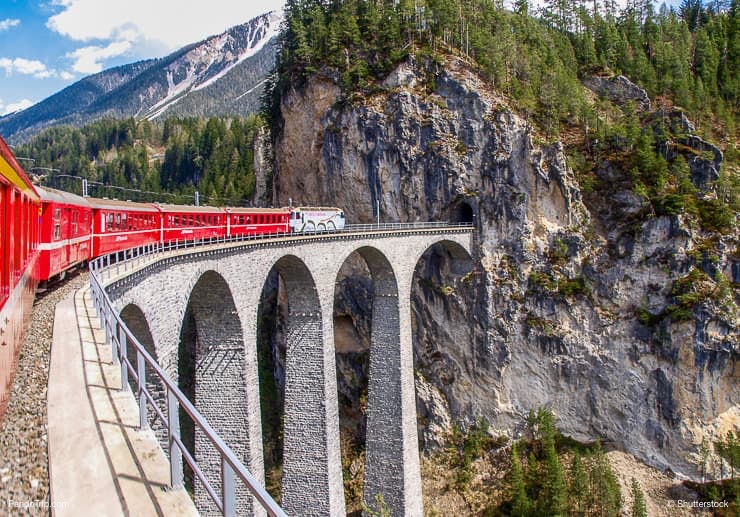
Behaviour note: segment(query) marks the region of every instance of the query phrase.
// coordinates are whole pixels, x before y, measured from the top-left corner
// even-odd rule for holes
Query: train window
[[[53,240],[59,240],[61,237],[61,209],[57,208],[53,212]]]
[[[71,235],[72,237],[76,237],[78,233],[78,227],[79,213],[76,209],[72,214],[71,221]]]
[[[113,230],[113,223],[114,217],[112,213],[108,213],[105,215],[106,221],[106,227],[109,232]]]

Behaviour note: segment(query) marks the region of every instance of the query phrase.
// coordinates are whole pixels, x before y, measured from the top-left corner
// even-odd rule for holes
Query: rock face
[[[633,83],[625,76],[619,75],[619,76],[607,78],[595,76],[584,79],[584,85],[599,96],[608,98],[613,103],[619,105],[623,105],[632,100],[637,110],[646,111],[650,110],[651,104],[649,97],[645,90]]]
[[[660,109],[651,115],[650,119],[651,123],[656,130],[662,125],[670,129],[671,134],[676,135],[674,141],[668,140],[659,143],[660,149],[665,158],[671,160],[680,154],[685,157],[690,168],[692,182],[699,188],[704,191],[708,190],[713,182],[718,179],[723,160],[723,154],[718,147],[693,134],[694,126],[680,110],[669,110]]]
[[[563,431],[582,441],[600,438],[654,465],[696,477],[699,444],[740,423],[738,369],[737,288],[723,298],[708,298],[694,306],[686,319],[666,317],[677,283],[688,274],[701,236],[679,217],[644,218],[643,199],[629,191],[619,191],[614,200],[604,200],[603,214],[587,210],[560,144],[536,146],[531,129],[484,82],[461,63],[450,58],[432,84],[427,71],[412,60],[400,65],[384,82],[385,90],[367,98],[344,99],[330,74],[316,74],[301,91],[292,91],[282,102],[283,128],[275,138],[273,187],[276,204],[330,204],[344,207],[350,223],[373,222],[378,202],[382,221],[471,220],[478,228],[479,246],[472,274],[460,276],[451,257],[434,249],[420,261],[413,303],[415,362],[420,435],[426,447],[434,446],[453,421],[470,423],[480,416],[489,420],[492,428],[515,436],[529,411],[545,406],[553,410]],[[721,253],[706,265],[707,279],[719,273],[734,278],[738,259],[731,256],[737,242],[720,241]]]

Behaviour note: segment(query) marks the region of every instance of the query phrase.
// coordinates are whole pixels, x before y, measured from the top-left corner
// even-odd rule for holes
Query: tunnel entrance
[[[450,219],[450,223],[466,223],[470,224],[474,223],[475,213],[473,208],[470,203],[466,201],[462,201],[457,204],[451,208]]]

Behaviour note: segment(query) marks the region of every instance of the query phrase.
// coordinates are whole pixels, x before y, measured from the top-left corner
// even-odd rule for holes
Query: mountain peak
[[[11,142],[23,141],[49,126],[64,124],[79,126],[104,117],[136,117],[154,119],[163,115],[186,116],[200,116],[223,115],[244,116],[257,110],[264,81],[274,64],[277,37],[282,19],[282,12],[272,11],[178,50],[163,58],[142,61],[109,69],[82,79],[28,109],[0,118],[0,133]]]

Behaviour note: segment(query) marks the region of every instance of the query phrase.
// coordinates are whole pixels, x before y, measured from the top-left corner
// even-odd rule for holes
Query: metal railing
[[[93,302],[105,332],[106,343],[111,345],[113,363],[121,366],[121,389],[129,389],[129,377],[136,383],[136,396],[139,407],[139,429],[149,429],[148,408],[152,407],[156,416],[166,426],[170,469],[170,483],[173,488],[184,487],[183,459],[187,462],[220,512],[227,517],[236,516],[236,489],[238,478],[270,516],[287,517],[285,513],[257,481],[216,432],[126,326],[116,312],[99,276],[106,267],[110,268],[110,256],[94,259],[90,264],[90,279]],[[220,456],[222,493],[218,495],[212,485],[198,466],[196,460],[187,449],[181,439],[179,419],[180,411],[184,411],[191,418],[193,423],[211,443]],[[167,414],[161,411],[147,387],[146,372],[148,364],[167,391]],[[159,253],[158,247],[153,246],[131,250],[133,260]],[[128,347],[133,347],[136,352],[136,365],[128,361]]]
[[[159,260],[166,254],[176,254],[197,248],[203,248],[227,244],[272,243],[276,241],[288,240],[292,242],[298,242],[327,237],[334,237],[338,238],[360,234],[383,233],[397,231],[449,230],[454,231],[473,231],[474,227],[469,223],[417,222],[409,223],[355,224],[346,226],[342,229],[321,230],[300,233],[284,232],[276,232],[264,234],[243,234],[235,236],[213,237],[194,240],[177,240],[164,243],[154,243],[110,254],[95,260],[102,260],[103,267],[99,270],[100,280],[109,280],[115,276],[128,272],[130,268],[134,268]]]
[[[311,240],[329,234],[351,234],[411,230],[474,230],[469,224],[429,223],[385,223],[375,224],[349,225],[340,230],[328,230],[305,233],[279,233],[212,238],[192,241],[173,241],[165,244],[154,243],[114,253],[94,259],[89,263],[91,290],[93,302],[106,337],[106,343],[111,345],[113,362],[121,367],[121,389],[129,389],[129,377],[136,385],[136,395],[139,407],[139,429],[149,429],[148,408],[152,406],[155,416],[166,426],[170,468],[171,486],[175,488],[183,487],[183,458],[201,482],[209,496],[222,514],[230,517],[236,515],[236,477],[240,480],[268,513],[272,516],[287,516],[247,469],[128,328],[116,312],[105,288],[105,282],[132,273],[138,268],[160,261],[170,256],[192,252],[194,248],[203,248],[233,243],[244,243],[275,242],[274,239],[296,241]],[[179,420],[180,409],[188,414],[196,427],[201,430],[220,455],[222,493],[218,494],[198,466],[196,461],[181,440]],[[152,369],[167,391],[167,415],[160,409],[147,387],[146,373],[147,365]],[[136,365],[132,364],[128,358],[129,346],[136,350]]]

